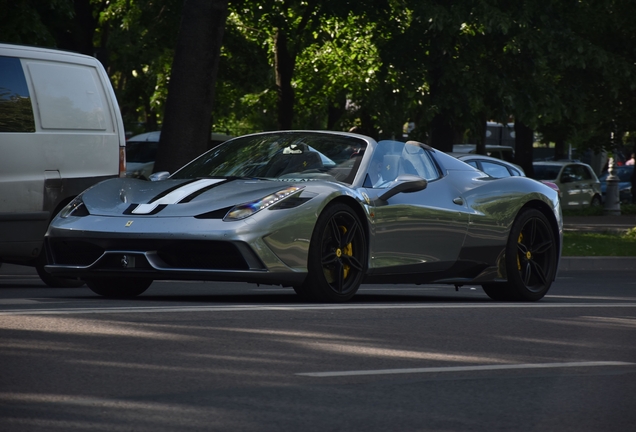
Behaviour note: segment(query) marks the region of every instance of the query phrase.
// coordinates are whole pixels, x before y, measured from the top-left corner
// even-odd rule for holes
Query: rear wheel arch
[[[549,289],[556,276],[558,263],[559,240],[554,231],[555,220],[554,215],[546,214],[544,209],[538,208],[528,204],[520,209],[511,227],[502,263],[507,282],[494,282],[482,284],[484,290],[488,296],[495,300],[505,300],[536,301],[542,299]]]
[[[559,229],[557,221],[555,216],[553,212],[549,206],[545,202],[537,200],[535,200],[527,203],[519,210],[518,215],[524,208],[533,208],[542,212],[549,222],[552,229],[555,240],[557,243],[557,250],[561,250],[561,239],[559,235]]]

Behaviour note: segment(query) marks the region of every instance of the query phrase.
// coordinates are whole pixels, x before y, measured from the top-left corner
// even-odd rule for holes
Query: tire
[[[95,293],[104,297],[111,298],[132,298],[137,296],[146,291],[148,287],[152,284],[153,280],[144,278],[109,278],[105,279],[92,279],[86,280],[87,286]]]
[[[507,301],[514,300],[510,294],[507,284],[503,283],[491,283],[489,284],[483,284],[482,287],[484,291],[492,300],[501,301]]]
[[[37,260],[35,267],[37,273],[41,280],[48,286],[52,288],[76,288],[81,287],[86,283],[82,280],[78,279],[74,279],[62,278],[54,276],[48,273],[43,267],[47,264],[44,251],[43,250]]]
[[[602,201],[600,197],[597,195],[595,195],[592,199],[590,203],[590,206],[593,207],[598,207],[602,205]]]
[[[505,261],[508,283],[496,284],[486,284],[482,286],[487,295],[495,300],[537,301],[544,297],[548,291],[555,277],[557,262],[557,247],[554,234],[549,222],[544,214],[535,209],[525,209],[520,212],[512,226],[506,248]]]
[[[362,225],[357,215],[352,208],[345,204],[337,203],[325,209],[318,219],[311,240],[308,259],[308,275],[303,285],[295,288],[297,293],[312,300],[334,302],[343,302],[352,298],[358,290],[366,271],[367,253],[367,247],[366,240]]]

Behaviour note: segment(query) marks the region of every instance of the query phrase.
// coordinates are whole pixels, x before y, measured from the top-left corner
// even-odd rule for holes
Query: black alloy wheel
[[[555,277],[557,262],[557,246],[554,233],[545,215],[537,209],[523,209],[513,224],[506,249],[506,270],[508,282],[504,284],[485,284],[483,287],[488,296],[495,300],[508,300],[537,301],[544,297]]]
[[[297,287],[296,291],[300,294],[316,300],[335,302],[341,302],[349,300],[357,292],[366,271],[367,251],[366,240],[362,225],[356,213],[346,204],[338,203],[327,208],[321,215],[316,223],[310,244],[308,266],[308,275],[302,287]]]

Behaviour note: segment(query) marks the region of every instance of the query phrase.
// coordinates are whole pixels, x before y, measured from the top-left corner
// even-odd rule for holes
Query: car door
[[[428,185],[424,190],[408,193],[400,193],[384,201],[376,198],[372,213],[371,270],[376,273],[389,273],[397,271],[404,273],[417,273],[446,270],[456,262],[465,238],[468,224],[468,215],[459,203],[452,201],[462,194],[439,170],[428,151],[413,145],[406,145],[399,160],[400,166],[397,173],[416,175],[428,180]],[[368,192],[370,196],[378,196],[382,190],[370,188]]]
[[[586,206],[590,205],[594,197],[598,192],[599,187],[597,185],[598,181],[595,175],[588,166],[582,165],[576,165],[577,178],[579,179],[579,185],[583,199],[582,202],[582,206]]]
[[[576,168],[580,165],[574,164],[569,164],[564,166],[559,177],[559,186],[562,192],[562,203],[564,208],[575,209],[581,208],[587,201],[582,189],[583,179],[581,176],[581,171]]]

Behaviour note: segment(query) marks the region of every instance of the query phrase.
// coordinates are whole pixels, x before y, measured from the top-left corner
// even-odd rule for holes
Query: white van
[[[125,175],[125,136],[123,124],[116,98],[107,74],[99,61],[92,57],[69,52],[16,45],[0,44],[0,262],[36,266],[41,277],[46,283],[53,286],[66,285],[43,271],[45,257],[42,251],[44,235],[52,217],[83,190],[104,179]]]

